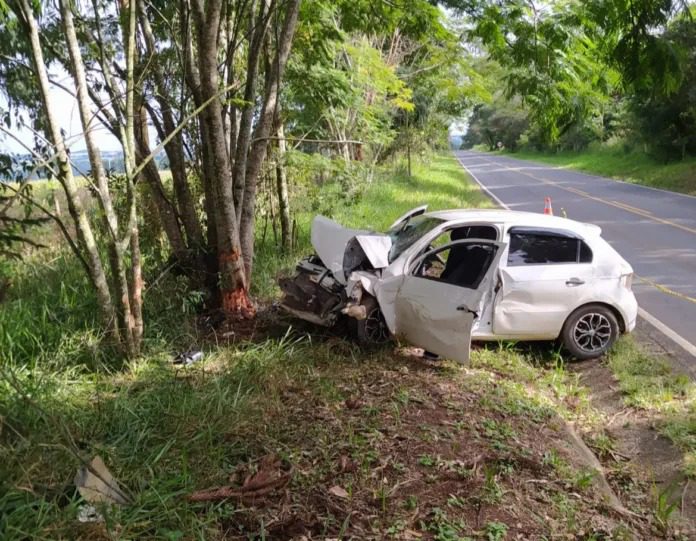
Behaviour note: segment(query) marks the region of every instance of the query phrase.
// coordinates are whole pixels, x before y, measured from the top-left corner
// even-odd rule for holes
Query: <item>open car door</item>
[[[452,242],[431,250],[418,257],[410,266],[396,296],[395,307],[395,324],[396,334],[405,338],[409,343],[441,356],[464,363],[469,360],[472,323],[480,312],[485,293],[489,291],[504,247],[503,243],[480,239],[469,239]]]

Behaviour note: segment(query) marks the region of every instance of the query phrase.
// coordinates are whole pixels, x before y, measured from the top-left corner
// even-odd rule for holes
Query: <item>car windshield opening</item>
[[[398,224],[387,232],[391,239],[392,243],[388,259],[391,264],[398,257],[415,242],[424,235],[436,227],[442,224],[443,220],[437,218],[421,216],[417,216],[409,220],[406,224],[402,223]]]

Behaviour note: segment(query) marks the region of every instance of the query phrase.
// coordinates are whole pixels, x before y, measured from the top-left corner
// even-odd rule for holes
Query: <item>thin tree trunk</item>
[[[165,151],[169,160],[173,186],[178,206],[178,213],[181,219],[188,242],[188,247],[200,252],[204,246],[202,231],[188,183],[182,137],[179,132],[170,142],[165,145]],[[176,124],[171,106],[169,102],[165,80],[159,63],[154,62],[152,68],[157,90],[156,97],[162,116],[163,133],[159,134],[163,140],[175,130]],[[144,36],[148,54],[152,55],[156,54],[155,39],[146,14],[144,3],[140,0],[140,26]]]
[[[123,32],[126,45],[126,104],[125,111],[126,123],[124,135],[124,149],[129,217],[128,228],[124,240],[128,238],[131,248],[131,264],[130,269],[131,279],[130,290],[128,291],[133,340],[130,356],[137,356],[140,352],[144,325],[142,315],[142,289],[143,285],[139,241],[139,232],[137,202],[134,172],[136,168],[135,135],[135,71],[136,53],[135,42],[137,7],[135,0],[123,0],[122,8],[127,9],[128,19]]]
[[[255,23],[255,30],[252,35],[247,62],[246,81],[244,96],[245,103],[242,109],[234,160],[233,178],[234,182],[234,204],[237,209],[241,210],[245,193],[245,177],[247,170],[247,161],[251,143],[251,138],[255,106],[255,101],[259,61],[270,18],[266,14],[267,0],[260,0],[257,19]],[[257,4],[256,0],[252,0],[251,11],[252,15]],[[241,212],[238,212],[238,219],[242,220]]]
[[[133,333],[134,323],[131,311],[129,290],[123,251],[120,241],[118,221],[109,190],[108,182],[98,147],[93,137],[91,122],[93,118],[89,106],[89,99],[84,65],[76,34],[69,0],[60,0],[59,4],[63,29],[67,42],[71,69],[76,91],[78,106],[92,173],[97,185],[98,197],[102,207],[109,236],[107,246],[115,295],[118,301],[116,314],[124,342],[124,351],[128,357],[136,356],[138,348]],[[127,121],[133,121],[127,117]]]
[[[288,0],[286,7],[284,22],[277,45],[277,52],[270,69],[266,76],[265,97],[257,126],[254,132],[254,140],[249,155],[245,176],[245,186],[243,204],[241,210],[242,215],[240,225],[241,245],[248,283],[252,274],[254,247],[254,225],[256,192],[258,175],[266,153],[268,142],[277,108],[280,85],[290,52],[294,35],[297,25],[300,4],[301,0]]]
[[[142,177],[146,182],[166,236],[174,254],[180,261],[187,259],[187,250],[177,218],[176,210],[170,201],[166,196],[159,172],[153,159],[146,164],[142,172]],[[139,165],[151,152],[149,142],[145,109],[142,107],[136,112],[135,127],[136,151],[136,164]]]
[[[276,168],[276,178],[278,202],[281,231],[281,246],[284,252],[288,251],[290,247],[290,217],[288,187],[287,177],[285,165],[286,143],[284,136],[284,128],[282,122],[277,130],[278,142],[278,152]]]
[[[216,214],[218,241],[218,259],[220,274],[222,306],[225,311],[231,314],[244,317],[251,317],[255,311],[249,299],[233,195],[233,184],[228,158],[221,103],[219,99],[214,99],[201,115],[201,120],[208,137],[207,146],[212,164],[212,179],[214,183],[214,195],[216,199]],[[200,85],[201,97],[205,100],[215,96],[218,91],[219,79],[217,69],[217,34],[220,22],[221,0],[211,0],[203,6],[202,0],[194,0],[194,16],[198,39]]]
[[[69,212],[75,224],[79,244],[86,253],[85,261],[88,267],[89,277],[95,290],[103,323],[118,344],[120,337],[107,280],[102,264],[94,235],[86,213],[78,194],[78,190],[67,155],[65,143],[51,102],[49,80],[40,42],[38,24],[28,0],[20,0],[18,18],[25,21],[29,32],[32,58],[51,138],[56,151],[59,174],[58,178],[65,192]]]

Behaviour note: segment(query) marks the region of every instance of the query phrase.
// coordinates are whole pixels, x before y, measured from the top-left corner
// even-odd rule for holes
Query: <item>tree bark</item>
[[[278,142],[278,152],[276,168],[276,177],[279,214],[281,229],[281,246],[283,251],[287,253],[289,250],[291,241],[289,200],[287,176],[285,166],[286,142],[284,138],[284,128],[282,122],[277,130]]]
[[[248,296],[247,282],[244,270],[237,218],[233,195],[233,184],[227,149],[221,103],[219,99],[214,99],[201,115],[200,119],[208,138],[207,147],[212,164],[212,178],[216,207],[218,261],[220,274],[220,286],[222,301],[222,308],[229,314],[245,317],[253,317],[254,309]],[[219,79],[217,68],[217,38],[220,22],[221,0],[210,0],[204,7],[202,0],[194,0],[194,18],[198,43],[200,85],[201,99],[206,100],[216,95],[218,91]]]
[[[250,281],[253,266],[255,202],[258,175],[266,153],[268,142],[277,108],[280,85],[291,48],[299,13],[300,0],[287,0],[284,22],[276,47],[277,51],[270,69],[266,74],[265,97],[257,126],[254,132],[254,138],[249,155],[245,175],[245,184],[240,227],[241,244],[247,280]]]
[[[179,132],[170,142],[165,145],[165,151],[169,160],[173,186],[178,208],[178,214],[182,222],[187,239],[189,248],[199,252],[204,249],[202,229],[198,218],[188,182],[182,136]],[[154,62],[152,68],[156,89],[156,98],[162,117],[163,133],[159,135],[163,140],[175,130],[177,124],[168,97],[164,74],[159,63]],[[147,48],[148,54],[154,56],[156,52],[155,39],[146,14],[144,3],[140,0],[140,24]]]
[[[249,47],[249,52],[247,61],[246,82],[244,96],[244,105],[242,109],[237,139],[233,173],[234,185],[234,203],[237,210],[242,208],[245,191],[245,179],[248,155],[251,143],[251,138],[255,105],[256,90],[260,57],[270,18],[266,12],[267,0],[261,0],[257,19],[255,23],[255,27]],[[253,14],[257,1],[252,0],[251,13]],[[238,220],[242,218],[241,212],[238,212]]]
[[[135,42],[137,7],[135,0],[122,0],[122,9],[127,9],[127,22],[123,29],[123,40],[126,45],[126,100],[125,115],[126,121],[123,146],[125,162],[128,208],[129,212],[128,227],[120,246],[123,252],[128,241],[131,248],[130,275],[130,288],[127,292],[129,301],[133,340],[132,348],[128,356],[135,356],[139,354],[142,340],[144,324],[142,314],[142,289],[143,285],[139,241],[139,231],[137,201],[135,186],[136,153],[135,128],[135,73],[136,51]]]
[[[130,296],[123,251],[121,246],[118,221],[109,190],[108,182],[96,141],[94,141],[91,123],[92,119],[89,102],[85,69],[75,30],[71,8],[68,0],[60,0],[59,5],[63,30],[67,41],[71,72],[75,86],[79,111],[92,173],[97,185],[98,198],[102,207],[109,236],[107,247],[115,296],[117,300],[117,319],[123,340],[124,351],[128,357],[136,357],[139,347],[133,333],[135,324],[131,310]],[[127,122],[132,120],[127,117]],[[130,159],[126,156],[126,162]],[[124,151],[126,146],[124,141]]]
[[[165,234],[175,256],[178,260],[183,261],[188,257],[186,245],[177,218],[177,212],[171,202],[166,196],[159,172],[154,161],[149,161],[142,172],[142,177],[148,185],[150,195],[153,201],[164,230]],[[151,153],[147,128],[146,112],[142,107],[137,110],[135,122],[136,156],[136,164],[139,165]]]

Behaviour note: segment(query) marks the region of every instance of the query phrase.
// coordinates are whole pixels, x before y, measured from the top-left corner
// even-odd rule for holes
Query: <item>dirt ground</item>
[[[463,368],[422,359],[418,350],[388,348],[349,363],[343,361],[302,381],[288,380],[279,388],[279,399],[263,404],[265,424],[250,434],[238,426],[224,437],[252,442],[257,453],[231,476],[211,480],[193,498],[209,496],[221,488],[235,506],[233,514],[219,524],[223,539],[433,539],[438,541],[525,539],[689,539],[685,527],[664,531],[653,518],[650,477],[634,468],[663,458],[644,452],[640,455],[620,433],[621,448],[600,458],[612,488],[619,497],[627,513],[616,512],[598,488],[595,476],[568,440],[565,423],[551,403],[534,393],[534,372],[520,377],[512,363]],[[583,364],[577,368],[588,385],[609,380],[600,365]],[[347,342],[331,337],[337,360],[356,356]],[[605,406],[598,394],[593,398],[601,408]],[[667,452],[656,442],[651,448]],[[670,448],[669,460],[677,459]]]
[[[668,494],[671,501],[677,505],[677,510],[681,517],[682,527],[692,535],[696,535],[696,484],[689,481],[682,472],[682,454],[669,439],[659,433],[657,427],[660,419],[653,414],[626,406],[616,380],[608,367],[599,360],[591,360],[571,365],[571,369],[579,374],[582,382],[591,392],[592,405],[602,412],[607,420],[604,426],[605,431],[615,443],[614,458],[631,470],[638,473],[647,482]]]

